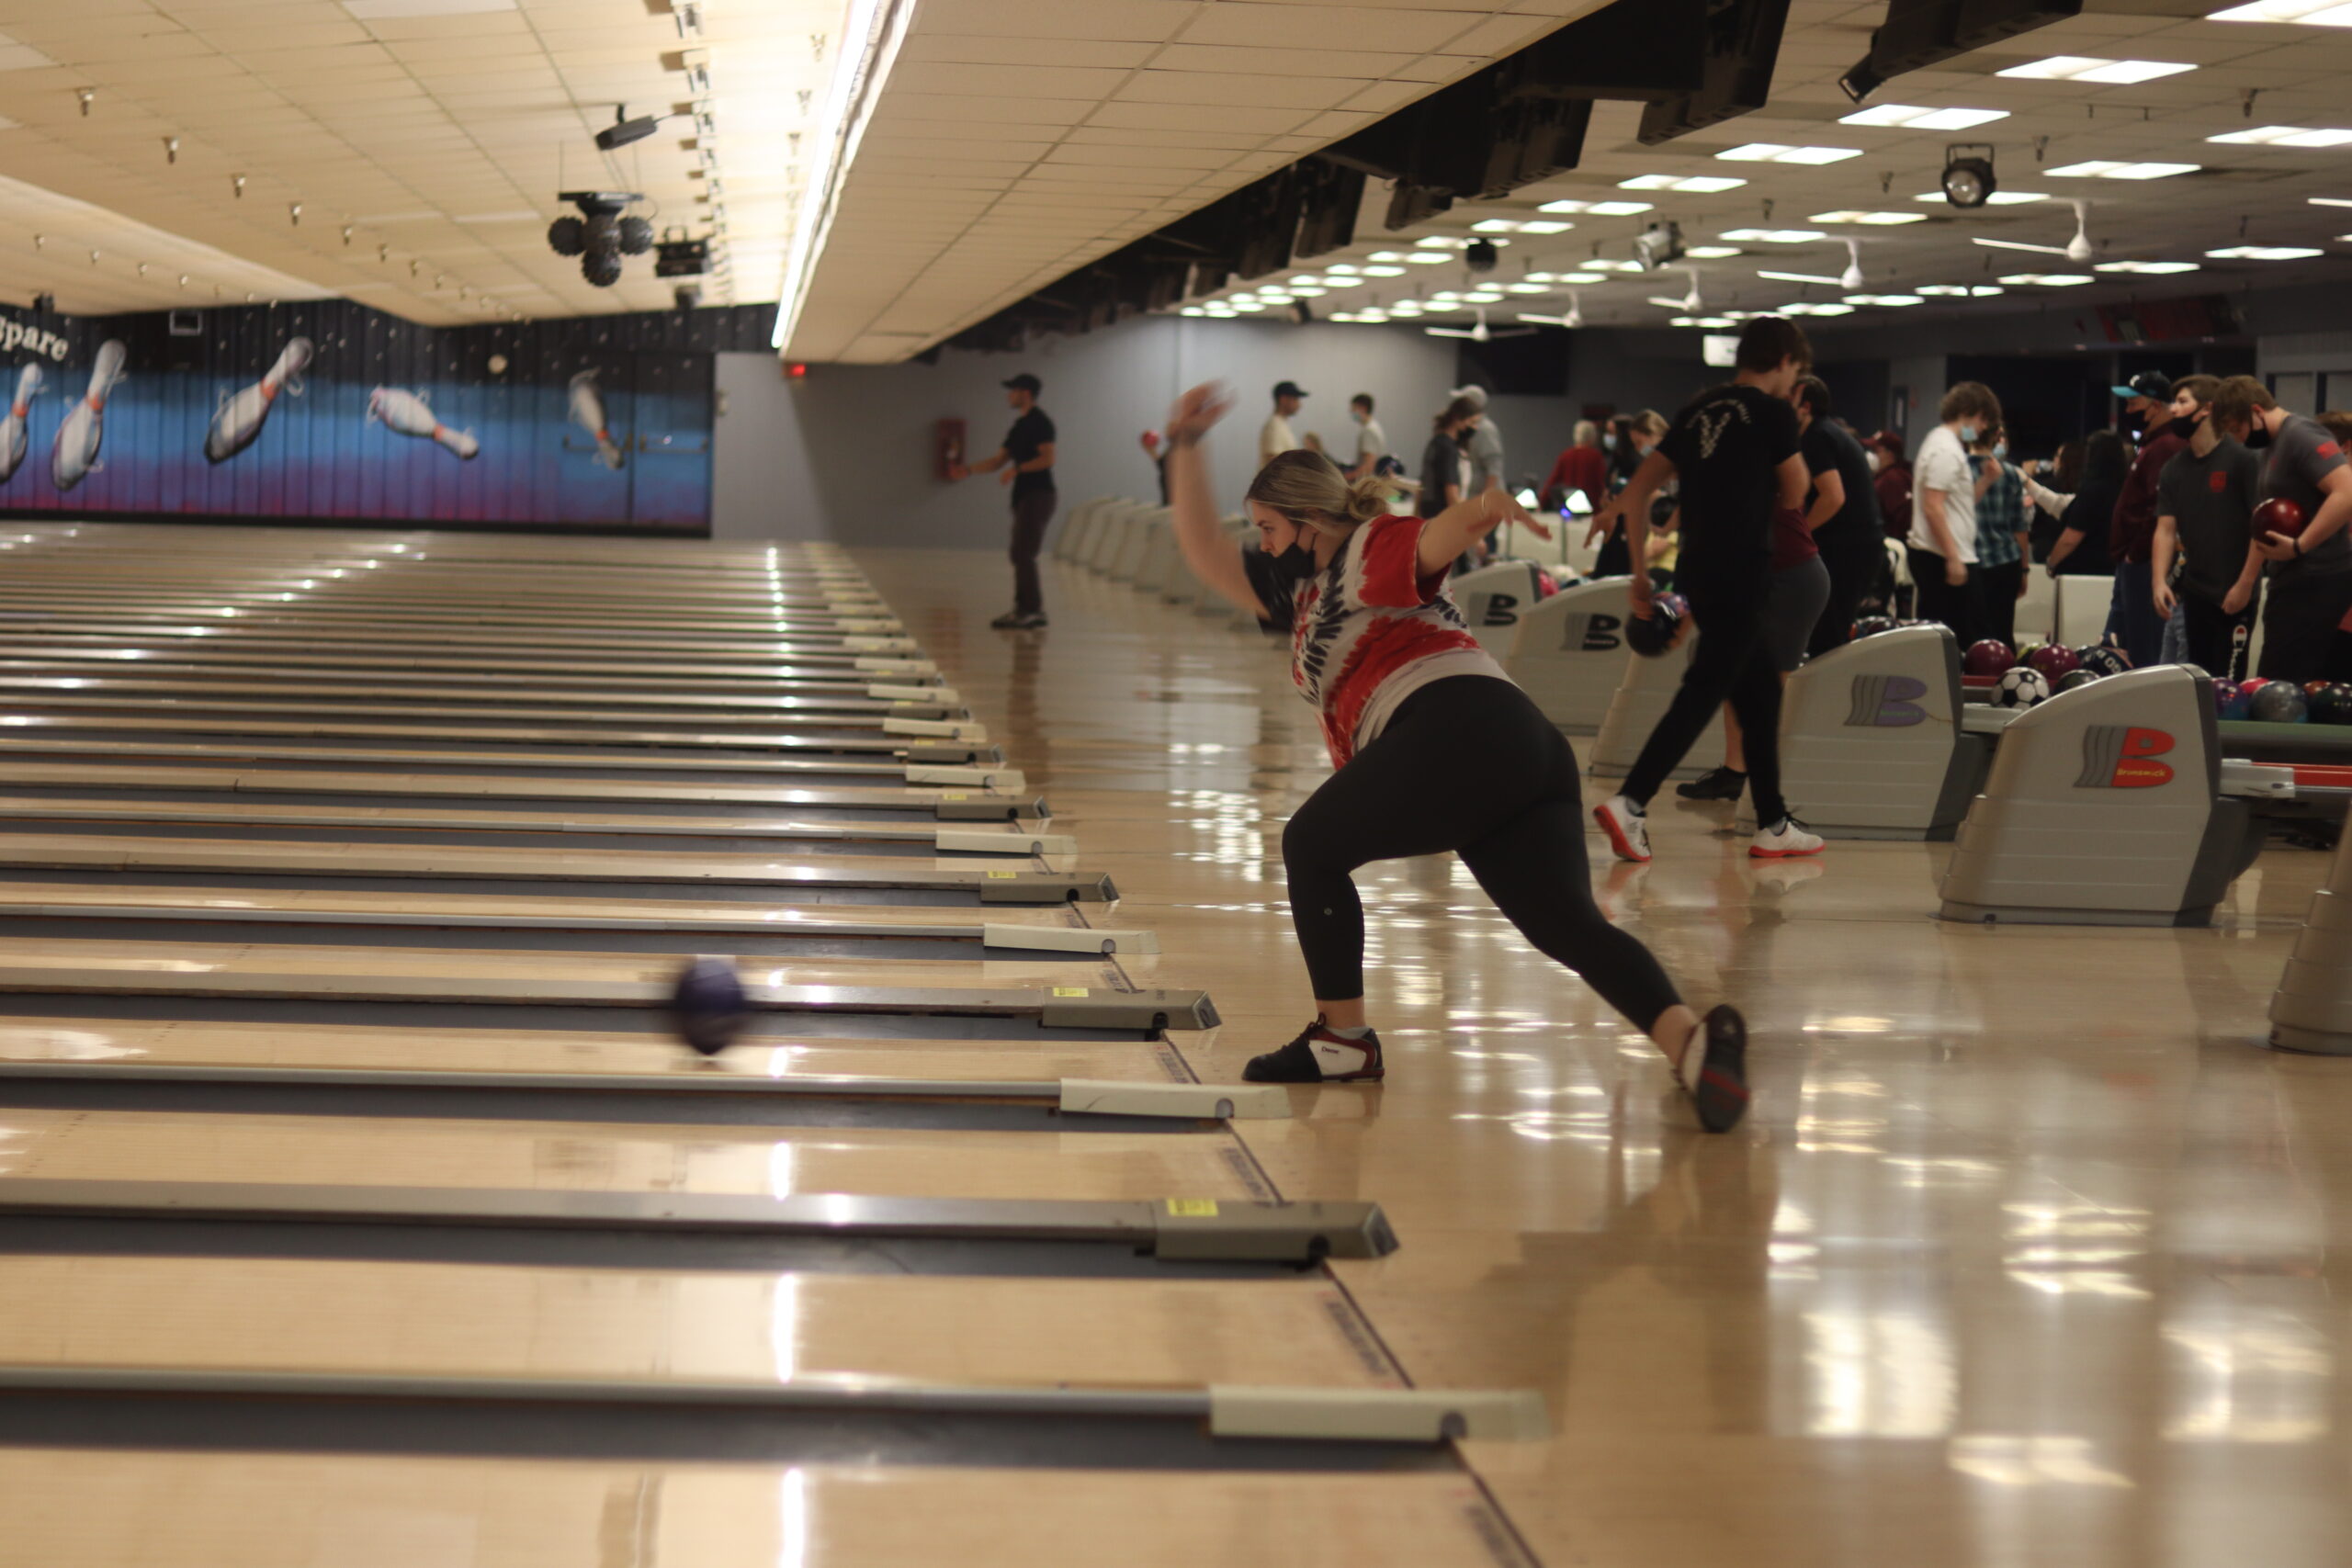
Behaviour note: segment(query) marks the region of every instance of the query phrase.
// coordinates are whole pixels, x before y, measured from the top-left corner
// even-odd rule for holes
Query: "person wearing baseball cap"
[[[1308,446],[1311,443],[1299,440],[1294,431],[1289,420],[1301,410],[1307,392],[1291,380],[1283,379],[1272,388],[1272,410],[1260,431],[1258,457],[1261,467],[1284,452]]]
[[[2137,668],[2160,661],[2164,621],[2156,608],[2152,565],[2161,474],[2166,463],[2188,447],[2188,434],[2197,420],[2177,421],[2171,405],[2172,381],[2158,372],[2142,372],[2125,387],[2110,389],[2126,398],[2126,409],[2143,415],[2145,434],[2115,506],[2109,532],[2109,555],[2116,569],[2113,609],[2107,626],[2107,639],[2120,647]]]
[[[1052,470],[1056,455],[1056,429],[1050,418],[1036,405],[1043,385],[1036,376],[1023,371],[1003,381],[1007,401],[1018,416],[997,450],[989,457],[950,469],[952,479],[961,479],[975,472],[1002,471],[1011,489],[1012,525],[1010,556],[1015,574],[1016,600],[1013,610],[989,623],[997,629],[1038,629],[1046,626],[1037,560],[1058,499]]]

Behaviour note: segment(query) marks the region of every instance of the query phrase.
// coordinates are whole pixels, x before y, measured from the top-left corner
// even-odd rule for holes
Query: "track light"
[[[1853,102],[1859,104],[1884,85],[1884,78],[1872,66],[1871,55],[1867,54],[1838,80],[1838,88]]]
[[[675,117],[670,116],[647,116],[631,118],[626,118],[626,105],[616,105],[615,122],[594,135],[595,145],[602,151],[611,152],[652,135],[662,119]]]
[[[1971,209],[1984,207],[1998,188],[1989,144],[1956,144],[1947,149],[1947,163],[1941,174],[1940,186],[1948,203],[1955,209]],[[1982,156],[1963,155],[1981,151]]]

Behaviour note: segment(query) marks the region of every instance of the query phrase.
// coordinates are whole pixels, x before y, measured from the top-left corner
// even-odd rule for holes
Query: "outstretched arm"
[[[1505,491],[1497,487],[1487,489],[1451,506],[1436,517],[1426,522],[1418,543],[1417,564],[1423,576],[1435,574],[1501,524],[1515,523],[1530,527],[1542,538],[1551,540],[1553,533]]]
[[[1184,393],[1170,412],[1167,431],[1167,465],[1172,527],[1188,566],[1200,581],[1255,618],[1263,620],[1266,614],[1242,566],[1239,551],[1220,529],[1203,446],[1205,434],[1231,407],[1230,396],[1216,383],[1200,385]]]

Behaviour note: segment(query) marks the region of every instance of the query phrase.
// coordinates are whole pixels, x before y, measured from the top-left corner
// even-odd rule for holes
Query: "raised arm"
[[[1490,487],[1453,505],[1425,524],[1417,547],[1417,564],[1423,576],[1434,575],[1500,525],[1512,522],[1528,527],[1547,541],[1554,537],[1550,530],[1500,487]]]
[[[1172,527],[1188,566],[1201,581],[1257,619],[1265,619],[1265,611],[1244,571],[1238,547],[1224,536],[1219,525],[1202,440],[1231,406],[1230,397],[1216,383],[1200,385],[1184,393],[1171,411],[1167,427],[1167,465]]]

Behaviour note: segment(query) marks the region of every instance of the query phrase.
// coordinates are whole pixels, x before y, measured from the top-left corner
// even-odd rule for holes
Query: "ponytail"
[[[1277,456],[1261,469],[1247,491],[1246,501],[1265,504],[1301,525],[1333,534],[1345,534],[1364,523],[1386,513],[1388,497],[1402,491],[1392,477],[1374,472],[1350,481],[1323,454],[1299,448]]]

